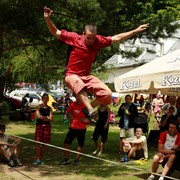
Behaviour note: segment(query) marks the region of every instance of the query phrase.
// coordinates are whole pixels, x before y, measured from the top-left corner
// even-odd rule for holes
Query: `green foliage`
[[[148,31],[141,33],[133,38],[139,37],[145,34],[151,39],[157,39],[160,37],[164,37],[171,36],[179,26],[175,24],[170,23],[180,18],[180,6],[178,0],[166,0],[162,1],[148,0],[144,1],[134,0],[123,0],[119,1],[115,0],[62,0],[55,1],[45,0],[34,1],[24,0],[2,0],[0,3],[0,21],[1,25],[0,32],[0,41],[2,45],[0,47],[0,59],[1,63],[6,70],[12,64],[10,76],[6,78],[6,86],[12,85],[13,83],[21,81],[42,83],[46,84],[48,81],[52,81],[64,78],[64,73],[66,61],[66,46],[54,38],[49,32],[46,26],[43,16],[43,7],[46,6],[54,10],[52,17],[52,20],[59,29],[66,29],[70,31],[75,31],[81,34],[84,26],[86,24],[92,23],[97,25],[99,34],[106,35],[112,35],[133,29],[142,23],[150,23],[150,27]],[[114,54],[118,52],[118,44],[115,44],[110,47],[103,49],[97,58],[93,66],[93,70],[99,67],[109,58]],[[128,57],[136,57],[142,52],[139,50],[134,53],[129,52],[126,56]],[[105,79],[105,73],[100,75]],[[100,68],[106,73],[105,68]],[[101,74],[99,72],[95,75]]]
[[[123,55],[121,56],[128,59],[132,59],[133,60],[141,55],[143,51],[143,49],[139,48],[137,48],[135,52],[129,51],[127,51],[119,50],[119,54]]]

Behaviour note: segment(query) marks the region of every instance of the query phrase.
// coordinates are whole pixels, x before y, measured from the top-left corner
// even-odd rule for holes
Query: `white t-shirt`
[[[148,158],[148,150],[146,136],[143,136],[143,135],[139,138],[138,138],[135,136],[127,138],[124,140],[130,141],[134,141],[138,139],[140,139],[142,142],[142,147],[144,151],[144,156],[147,160]]]
[[[174,136],[170,136],[168,133],[166,136],[166,141],[164,145],[164,148],[167,149],[172,149],[174,147],[177,136],[177,135],[173,137]]]
[[[0,137],[0,141],[2,141],[8,143],[9,138],[8,134],[7,136],[5,133],[3,137]],[[4,145],[4,148],[7,149],[7,145]]]

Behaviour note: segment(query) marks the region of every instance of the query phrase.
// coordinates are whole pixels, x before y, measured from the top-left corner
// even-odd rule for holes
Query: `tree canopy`
[[[0,5],[0,56],[1,84],[0,93],[1,95],[5,86],[9,86],[17,82],[33,82],[42,84],[45,84],[49,81],[58,80],[62,80],[64,75],[66,60],[66,45],[54,38],[49,32],[46,26],[43,16],[43,7],[46,6],[54,10],[53,11],[52,20],[58,29],[65,29],[82,33],[84,25],[92,23],[98,25],[98,33],[102,35],[112,35],[131,30],[143,23],[149,23],[150,27],[146,32],[139,34],[133,38],[139,37],[145,34],[148,38],[157,40],[160,36],[164,38],[172,35],[178,27],[176,24],[171,24],[171,22],[180,19],[180,9],[179,0],[165,0],[161,1],[149,0],[142,1],[138,0],[73,0],[60,0],[56,1],[44,0],[33,1],[27,0],[1,0]],[[111,56],[118,51],[118,44],[117,44],[102,50],[93,67],[95,69],[103,64]]]

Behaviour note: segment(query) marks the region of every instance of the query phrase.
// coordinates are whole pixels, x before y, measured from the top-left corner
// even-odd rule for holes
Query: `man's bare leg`
[[[78,98],[82,101],[80,102],[84,102],[83,103],[87,109],[89,111],[94,108],[92,106],[89,99],[85,90],[81,90],[78,94]]]
[[[0,146],[0,153],[5,159],[9,160],[10,158],[3,147]]]
[[[90,115],[95,112],[94,111],[93,109],[99,105],[100,105],[100,102],[97,100],[96,99],[91,103],[89,99],[85,90],[81,90],[78,94],[78,96],[81,101],[82,103],[83,101],[83,103],[87,109]]]
[[[172,166],[176,158],[176,155],[175,154],[171,154],[168,160],[163,169],[162,174],[163,177],[166,176],[167,172],[168,173]]]
[[[159,160],[161,159],[162,155],[161,156],[158,152],[158,154],[154,155],[153,159],[152,168],[152,172],[156,173],[158,168],[159,168]]]
[[[119,153],[122,154],[123,150],[123,144],[122,139],[123,141],[124,136],[123,138],[121,137],[120,136],[119,147]]]
[[[94,108],[100,105],[101,103],[96,99],[92,101],[91,106]]]
[[[78,146],[77,151],[78,152],[83,153],[83,147]],[[77,154],[77,160],[79,161],[81,157],[81,154]]]
[[[128,158],[132,158],[130,157],[137,151],[138,147],[137,146],[133,146],[128,154]]]

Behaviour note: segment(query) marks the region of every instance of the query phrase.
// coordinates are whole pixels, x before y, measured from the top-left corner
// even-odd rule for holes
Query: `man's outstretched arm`
[[[135,35],[136,34],[145,30],[149,27],[149,24],[145,24],[141,25],[137,28],[133,30],[126,32],[115,35],[111,37],[112,39],[112,43],[115,43],[123,41]]]
[[[59,39],[60,34],[61,36],[61,31],[57,29],[55,25],[53,23],[50,18],[53,11],[49,8],[45,7],[44,8],[44,18],[46,23],[49,30],[52,35]]]

